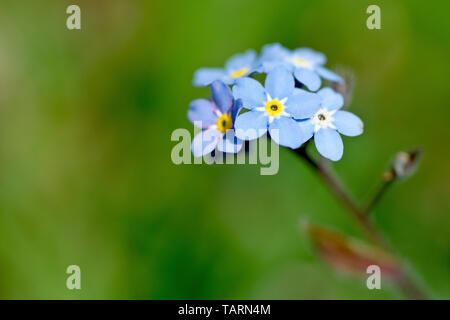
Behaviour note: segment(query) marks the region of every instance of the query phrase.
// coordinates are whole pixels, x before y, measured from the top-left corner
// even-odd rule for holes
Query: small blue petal
[[[234,102],[233,100],[233,96],[230,88],[225,84],[221,81],[217,80],[211,84],[211,92],[213,101],[222,113],[229,112],[232,107]]]
[[[233,55],[226,63],[225,67],[229,72],[236,71],[245,67],[249,68],[253,65],[257,58],[257,53],[253,50],[247,50],[246,52]]]
[[[223,82],[227,85],[231,85],[235,84],[236,80],[236,79],[229,76],[230,75],[226,75],[220,80]]]
[[[289,71],[282,67],[277,67],[268,74],[265,81],[265,85],[266,91],[270,94],[273,99],[277,98],[281,100],[282,99],[288,97],[292,94],[295,87],[295,83],[294,79],[292,75]]]
[[[283,60],[289,56],[289,50],[285,48],[280,44],[278,43],[273,43],[275,44],[270,44],[266,45],[262,48],[260,60],[262,61],[260,62]]]
[[[321,98],[317,94],[308,92],[304,90],[299,89],[294,91],[294,95],[290,96],[286,104],[286,108],[287,106],[286,112],[296,119],[304,119],[312,117],[319,109],[321,104]]]
[[[281,117],[278,119],[274,119],[272,123],[269,126],[269,132],[272,140],[278,144],[290,148],[295,149],[301,146],[301,144],[307,140],[298,124],[294,119],[287,117]]]
[[[309,120],[311,119],[306,119],[308,120],[303,120],[297,121],[297,123],[303,133],[302,133],[305,139],[304,143],[305,142],[311,138],[314,134],[314,124]]]
[[[264,72],[264,68],[262,64],[258,61],[255,61],[255,62],[252,67],[252,71],[255,73],[262,73]]]
[[[197,134],[194,138],[191,145],[191,149],[195,157],[199,157],[212,152],[215,149],[218,142],[221,137],[221,133],[216,129],[207,129]]]
[[[310,92],[300,88],[295,88],[293,94],[293,95],[305,93],[305,92],[308,93]]]
[[[234,130],[228,130],[221,140],[220,138],[219,141],[217,145],[217,149],[222,152],[229,153],[237,153],[241,150],[243,143],[243,141],[235,136],[235,134]]]
[[[320,78],[317,74],[317,73],[312,70],[305,68],[297,68],[294,73],[296,79],[306,86],[309,90],[313,91],[317,91],[320,87],[321,86],[321,82]]]
[[[294,50],[293,53],[295,56],[300,57],[308,61],[314,65],[321,65],[325,64],[326,60],[326,56],[322,53],[313,50],[309,48],[301,48]]]
[[[237,99],[239,100],[236,100],[231,111],[233,125],[235,122],[236,118],[239,114],[243,107],[243,104],[241,99]]]
[[[253,110],[239,115],[236,120],[235,125],[235,129],[236,135],[239,139],[246,140],[253,140],[258,138],[265,134],[267,131],[268,117],[262,112],[257,111]]]
[[[267,74],[269,73],[276,68],[281,67],[283,67],[287,70],[291,72],[293,72],[295,68],[292,64],[285,61],[277,61],[273,60],[275,61],[268,61],[262,62],[261,68],[262,72],[263,72]]]
[[[328,87],[324,87],[316,93],[322,98],[322,107],[323,107],[331,111],[332,110],[339,109],[343,106],[344,102],[342,95],[336,92],[332,89]]]
[[[363,123],[360,118],[352,113],[345,111],[338,111],[333,116],[335,120],[333,123],[336,127],[339,132],[347,136],[357,136],[363,133]]]
[[[261,68],[262,72],[268,73],[277,67],[282,66],[286,68],[290,71],[293,72],[292,64],[286,62],[290,54],[289,50],[283,47],[278,43],[270,44],[264,46],[261,53],[260,60]]]
[[[214,105],[210,100],[202,99],[198,99],[190,102],[190,107],[188,111],[188,118],[195,126],[196,122],[201,122],[201,128],[206,128],[216,123],[217,121],[217,116],[214,111],[216,109]]]
[[[196,86],[206,86],[210,85],[213,81],[217,80],[221,80],[225,77],[226,73],[225,70],[217,68],[201,68],[196,71],[194,75],[193,85]]]
[[[338,75],[335,73],[323,67],[319,67],[321,66],[315,68],[316,72],[323,78],[330,81],[337,82],[343,82],[343,78]]]
[[[248,109],[252,109],[256,107],[260,107],[263,106],[265,101],[266,101],[265,90],[261,84],[257,80],[249,78],[240,78],[236,80],[236,84],[233,87],[233,94],[236,100],[238,99],[242,99],[243,107]]]
[[[337,131],[333,129],[328,128],[324,129],[321,129],[314,134],[314,139],[316,147],[319,153],[324,157],[329,159],[333,161],[337,161],[341,159],[343,154],[343,144],[342,139]]]

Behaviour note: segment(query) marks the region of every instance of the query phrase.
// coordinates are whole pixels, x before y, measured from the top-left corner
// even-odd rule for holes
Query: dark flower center
[[[319,114],[318,117],[318,119],[322,121],[326,119],[325,115],[321,114]]]
[[[278,106],[276,105],[271,105],[270,108],[272,111],[277,111],[278,110]]]

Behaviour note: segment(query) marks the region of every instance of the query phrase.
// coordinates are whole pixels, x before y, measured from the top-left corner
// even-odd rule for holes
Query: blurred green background
[[[450,30],[448,17],[449,1],[298,1],[186,0],[172,1],[78,0],[25,2],[1,0],[0,13],[0,299],[206,299],[387,299],[403,297],[396,290],[383,282],[382,290],[367,290],[364,279],[351,278],[336,274],[319,260],[298,224],[301,219],[333,228],[360,238],[360,229],[307,166],[288,150],[280,150],[280,172],[274,176],[259,176],[259,166],[173,165],[169,154],[176,143],[169,140],[175,128],[193,128],[185,117],[190,100],[208,96],[210,90],[191,86],[193,72],[201,66],[221,66],[230,55],[251,48],[258,50],[266,43],[279,42],[292,49],[304,45],[326,53],[329,67],[346,66],[355,72],[355,88],[351,109],[365,121],[365,134],[356,138],[344,138],[345,148],[344,159],[333,166],[360,200],[367,200],[395,152],[417,146],[423,147],[424,157],[416,176],[394,186],[376,209],[375,222],[399,253],[408,261],[429,294],[436,298],[450,299],[450,171],[448,86]],[[67,5],[78,4],[82,12],[82,31],[66,30]],[[66,290],[66,267],[74,263],[82,268],[81,290]],[[371,4],[380,5],[382,30],[366,29],[366,9]]]

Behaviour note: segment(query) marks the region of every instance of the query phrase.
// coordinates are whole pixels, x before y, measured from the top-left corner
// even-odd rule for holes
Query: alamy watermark
[[[379,6],[377,5],[371,5],[367,7],[366,13],[370,14],[370,16],[368,17],[366,22],[367,28],[371,30],[376,29],[381,29],[381,10]]]
[[[66,12],[66,13],[71,15],[66,19],[66,25],[69,30],[80,30],[81,28],[81,10],[79,6],[77,5],[71,5],[67,7]]]
[[[369,290],[377,289],[381,289],[381,268],[377,265],[369,265],[366,270],[366,273],[371,275],[367,278],[366,283],[366,285]]]
[[[226,152],[222,152],[219,150],[228,150],[230,146],[224,146],[235,139],[235,131],[229,130],[222,136],[202,134],[201,129],[197,129],[202,126],[195,123],[194,135],[196,139],[196,144],[205,150],[212,150],[200,157],[194,157],[191,151],[191,147],[193,139],[190,131],[184,128],[180,128],[173,131],[171,135],[171,141],[179,142],[172,148],[171,155],[171,159],[173,163],[177,165],[184,164],[200,164],[204,163],[209,165],[214,164],[261,164],[260,175],[274,175],[278,173],[279,167],[279,145],[272,141],[277,139],[279,134],[278,130],[271,130],[270,134],[272,139],[267,138],[266,130],[258,130],[252,129],[236,131],[236,136],[243,137],[261,137],[247,142],[247,148],[244,141],[241,141],[242,145],[241,149],[238,153]]]
[[[71,290],[76,289],[81,289],[81,270],[79,266],[77,265],[71,265],[67,267],[66,272],[66,273],[71,275],[66,279],[66,285],[67,289]]]

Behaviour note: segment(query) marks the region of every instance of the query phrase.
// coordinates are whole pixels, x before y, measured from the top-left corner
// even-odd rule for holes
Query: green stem
[[[372,198],[367,205],[364,211],[365,211],[366,215],[369,215],[373,210],[386,192],[389,188],[389,187],[393,185],[394,179],[390,179],[386,180],[383,180],[382,184],[380,185]]]

